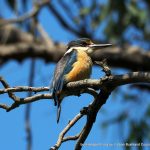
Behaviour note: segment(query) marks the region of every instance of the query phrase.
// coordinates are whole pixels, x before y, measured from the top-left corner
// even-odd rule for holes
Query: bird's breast
[[[90,57],[83,51],[84,52],[77,51],[77,61],[72,65],[72,69],[71,70],[68,74],[65,75],[65,80],[68,82],[81,80],[89,78],[91,74],[92,66],[92,61]]]

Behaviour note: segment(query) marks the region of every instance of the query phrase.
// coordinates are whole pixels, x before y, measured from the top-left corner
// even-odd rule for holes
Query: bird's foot
[[[80,113],[85,115],[88,114],[88,107],[83,107],[80,111]]]

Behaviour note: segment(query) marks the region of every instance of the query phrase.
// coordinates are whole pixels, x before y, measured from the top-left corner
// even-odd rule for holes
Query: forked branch
[[[110,74],[100,79],[88,79],[75,82],[71,82],[67,84],[62,96],[65,97],[71,95],[76,95],[78,96],[83,93],[88,93],[94,96],[94,100],[89,106],[84,108],[80,113],[71,120],[60,134],[57,142],[56,145],[51,148],[56,150],[60,147],[63,142],[70,140],[78,140],[76,146],[75,150],[80,150],[82,147],[91,130],[96,119],[97,114],[100,109],[107,100],[112,91],[117,87],[120,86],[127,84],[142,83],[150,83],[150,72],[134,72],[130,73],[121,75],[110,75]],[[0,104],[0,108],[4,109],[8,111],[12,110],[21,105],[37,101],[39,100],[52,99],[52,95],[49,93],[44,93],[36,94],[32,96],[23,98],[18,97],[13,93],[18,92],[27,92],[31,91],[36,93],[41,92],[45,92],[49,91],[49,87],[29,87],[25,86],[11,87],[10,86],[2,77],[0,77],[0,81],[2,84],[4,88],[0,90],[0,94],[2,94],[7,93],[10,98],[11,98],[13,102],[11,106],[7,106],[6,104]],[[65,135],[74,125],[76,123],[81,119],[85,114],[87,116],[87,120],[85,125],[82,130],[78,135],[65,137]],[[96,90],[100,90],[99,94],[97,94]],[[108,71],[105,67],[105,74]]]

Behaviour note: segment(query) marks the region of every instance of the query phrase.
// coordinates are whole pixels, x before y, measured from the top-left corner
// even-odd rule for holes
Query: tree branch
[[[78,136],[76,136],[64,138],[65,135],[76,122],[82,118],[84,114],[80,113],[78,114],[70,121],[69,122],[68,124],[59,135],[59,137],[57,143],[56,142],[55,146],[51,147],[50,150],[56,150],[61,146],[62,142],[64,142],[68,140],[72,140],[73,138],[73,140],[77,139]]]
[[[49,9],[54,15],[62,26],[63,27],[69,31],[75,34],[76,35],[81,35],[81,32],[78,31],[71,26],[61,15],[57,10],[55,7],[56,6],[53,6],[50,2],[48,6]]]
[[[31,105],[30,103],[26,105],[25,112],[25,126],[26,136],[27,146],[27,150],[31,150],[32,148],[32,140],[33,142],[32,135],[31,125],[30,118],[31,109]],[[31,62],[29,77],[29,86],[34,86],[34,82],[35,72],[36,63],[34,59],[32,59]],[[28,97],[32,96],[32,92],[28,92],[27,94],[27,98]]]
[[[62,57],[66,50],[66,46],[62,44],[57,44],[53,43],[52,47],[48,47],[39,42],[33,42],[33,40],[32,39],[30,43],[26,42],[24,42],[6,45],[1,45],[0,43],[0,56],[1,64],[7,62],[7,61],[12,59],[20,62],[28,58],[40,58],[46,61],[47,62],[58,62],[58,60]],[[106,49],[96,53],[92,56],[92,60],[99,61],[100,61],[105,58],[107,58],[108,64],[109,66],[118,67],[128,68],[129,69],[134,70],[149,71],[150,69],[149,65],[150,59],[150,53],[149,51],[145,52],[141,52],[143,51],[140,47],[127,46],[125,51],[120,47],[114,46],[114,47]],[[25,36],[24,39],[25,41]]]
[[[39,22],[37,20],[36,25],[36,27],[42,38],[42,40],[44,43],[48,48],[53,46],[54,42],[53,44],[52,38],[51,40],[49,36],[47,33]]]
[[[18,102],[19,101],[19,97],[15,96],[12,92],[8,91],[8,94],[11,99],[15,102]],[[10,87],[6,81],[1,77],[0,76],[0,81],[4,87],[5,88],[9,88]]]
[[[109,97],[109,96],[115,87],[116,88],[118,86],[131,83],[130,81],[132,80],[132,84],[133,83],[137,82],[137,76],[142,77],[147,76],[149,79],[150,75],[149,77],[150,74],[144,73],[139,73],[135,72],[137,73],[128,74],[123,76],[118,76],[113,78],[113,82],[111,84],[110,82],[105,84],[105,85],[101,90],[97,97],[93,102],[88,108],[87,117],[87,121],[85,126],[81,135],[79,136],[78,141],[75,147],[75,150],[81,150],[82,147],[90,132],[96,119],[97,114],[100,109],[106,102]],[[120,80],[119,82],[120,77],[121,77],[122,81]]]
[[[63,98],[69,95],[78,95],[78,97],[81,93],[85,93],[87,92],[93,95],[94,97],[94,101],[89,106],[84,108],[73,120],[71,120],[61,133],[60,132],[59,138],[55,146],[51,148],[55,149],[58,149],[62,143],[68,140],[76,140],[78,139],[75,150],[80,150],[92,128],[96,118],[98,112],[102,106],[107,100],[113,89],[119,86],[127,84],[140,83],[150,83],[150,72],[133,72],[131,73],[120,75],[114,75],[106,76],[98,80],[94,79],[89,79],[73,82],[68,83],[64,89],[62,96]],[[52,95],[50,94],[37,94],[32,96],[24,98],[18,98],[17,96],[18,100],[16,102],[14,99],[14,103],[10,106],[8,106],[4,104],[0,104],[0,108],[4,109],[8,111],[12,110],[21,105],[44,99],[52,99]],[[14,94],[11,92],[21,92],[25,91],[42,92],[47,91],[50,89],[47,87],[29,87],[25,86],[25,87],[22,86],[11,88],[10,87],[6,81],[5,81],[1,76],[0,81],[4,87],[5,88],[0,90],[1,94],[8,93]],[[70,129],[83,115],[87,115],[87,121],[81,132],[77,135],[69,137],[64,137],[65,135]],[[96,91],[94,92],[93,93],[94,89],[100,89],[100,93],[97,95]]]
[[[28,91],[37,93],[35,92],[38,92],[49,91],[49,87],[34,87],[22,86],[19,86],[15,87],[3,89],[0,89],[0,94],[2,94],[10,92],[27,92]]]
[[[43,1],[39,3],[35,3],[33,8],[32,8],[31,12],[29,12],[25,14],[24,15],[17,18],[6,20],[1,20],[0,23],[0,27],[1,27],[8,24],[19,23],[31,18],[35,17],[43,7],[44,6],[48,4],[49,2],[49,0],[43,0]]]
[[[100,89],[104,86],[108,84],[111,85],[116,86],[125,85],[123,84],[139,83],[143,82],[144,83],[150,83],[150,72],[134,72],[130,73],[121,75],[112,75],[108,77],[104,77],[100,79],[87,79],[74,82],[71,82],[67,84],[65,93],[73,92],[76,93],[76,91],[78,91],[82,89],[90,88],[95,89]],[[18,86],[16,87],[11,87],[3,89],[0,89],[0,94],[8,93],[9,91],[12,92],[25,92],[29,91],[37,93],[38,92],[42,92],[49,91],[49,87],[34,87],[22,86]],[[0,77],[1,80],[3,78],[1,77]]]
[[[78,134],[74,136],[70,136],[64,137],[62,142],[65,142],[71,140],[77,140],[79,137],[81,133]]]
[[[82,148],[82,144],[83,145],[91,130],[96,119],[97,114],[100,109],[101,108],[103,104],[105,104],[108,98],[111,93],[111,92],[108,88],[104,87],[106,88],[102,89],[101,90],[97,97],[93,102],[88,108],[87,116],[87,120],[86,124],[83,129],[82,133],[79,137],[77,143],[75,147],[75,150],[80,150]]]

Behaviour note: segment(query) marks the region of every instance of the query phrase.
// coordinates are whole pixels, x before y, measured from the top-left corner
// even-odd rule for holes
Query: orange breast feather
[[[72,70],[68,73],[65,77],[67,81],[68,82],[81,80],[89,78],[91,73],[92,65],[92,61],[90,57],[84,52],[78,51],[77,58],[77,62],[74,63],[73,66]]]

